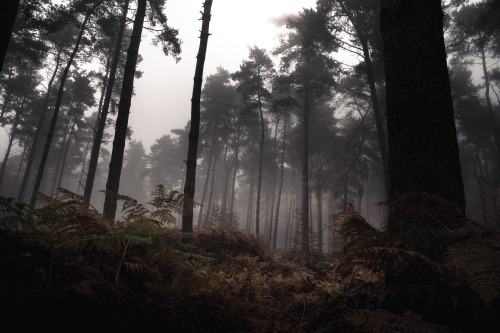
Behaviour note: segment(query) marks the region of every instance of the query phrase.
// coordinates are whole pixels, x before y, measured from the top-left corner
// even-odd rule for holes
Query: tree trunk
[[[262,176],[263,152],[265,133],[265,127],[263,115],[261,98],[260,93],[260,89],[258,92],[258,104],[260,119],[261,131],[261,135],[259,145],[259,166],[257,184],[256,214],[255,220],[256,224],[256,234],[258,235],[260,231],[259,229],[260,213],[260,204],[261,190]]]
[[[52,181],[49,193],[51,195],[49,196],[54,196],[56,191],[56,183],[60,174],[60,167],[62,163],[64,152],[64,148],[66,145],[66,138],[69,128],[70,120],[71,120],[69,115],[68,117],[62,137],[62,140],[60,148],[58,153],[57,160],[54,170],[54,176],[52,177]]]
[[[84,173],[85,175],[85,169],[86,161],[90,144],[90,141],[88,141],[86,145],[85,150],[84,156],[81,168],[79,180],[77,185],[77,189],[76,193],[79,194],[80,190],[80,187],[84,185],[82,184],[83,178]]]
[[[247,236],[250,235],[252,225],[253,215],[252,217],[253,207],[253,202],[255,186],[255,180],[254,182],[255,176],[255,164],[251,166],[251,168],[250,187],[249,192],[249,199],[247,211],[246,232]]]
[[[26,100],[26,96],[24,96],[22,100],[20,105],[16,111],[16,112],[13,124],[10,132],[8,145],[5,153],[1,169],[0,170],[0,190],[2,187],[3,179],[6,171],[6,167],[12,146],[15,139],[17,133],[17,129],[24,106],[25,100]]]
[[[318,206],[318,219],[317,223],[318,235],[318,248],[322,253],[323,251],[323,224],[322,211],[323,207],[322,204],[322,192],[323,191],[320,190],[316,191],[316,194]]]
[[[189,135],[189,140],[186,164],[186,173],[184,189],[184,203],[183,208],[182,233],[193,233],[193,202],[195,193],[196,173],[197,153],[199,137],[200,115],[200,104],[204,65],[207,48],[209,33],[209,27],[211,15],[212,0],[205,0],[204,5],[204,10],[202,16],[202,29],[200,35],[200,43],[197,58],[192,95],[191,106],[191,125]]]
[[[48,110],[50,98],[50,94],[52,87],[54,81],[56,76],[59,69],[60,63],[61,49],[59,49],[56,58],[56,65],[53,73],[49,81],[47,88],[46,96],[45,96],[41,114],[38,122],[29,153],[28,161],[26,165],[20,189],[17,198],[17,202],[24,202],[24,197],[26,189],[27,184],[30,177],[32,166],[34,161],[38,146],[42,129],[44,125],[44,121]]]
[[[280,176],[278,192],[277,196],[277,200],[275,216],[274,223],[274,231],[272,241],[272,248],[276,250],[277,233],[278,229],[278,225],[280,206],[282,191],[283,187],[284,169],[286,142],[287,121],[287,117],[285,114],[284,119],[284,127],[282,137],[283,137],[283,141],[281,154],[280,169]]]
[[[366,32],[361,30],[356,20],[348,9],[344,5],[343,1],[338,2],[349,19],[355,30],[363,51],[363,58],[365,62],[365,73],[367,76],[370,92],[371,101],[373,109],[379,147],[382,165],[384,183],[385,187],[385,195],[388,199],[389,187],[388,156],[385,134],[378,96],[376,88],[374,75],[371,61],[371,57],[368,42],[365,36]]]
[[[491,103],[490,96],[490,87],[489,78],[487,70],[486,57],[485,53],[484,46],[481,46],[481,54],[483,74],[484,79],[485,83],[485,98],[488,111],[489,120],[492,130],[494,137],[496,148],[497,167],[496,178],[499,178],[500,174],[500,133],[498,129],[493,108]]]
[[[238,127],[237,134],[237,144],[235,148],[235,152],[234,159],[235,157],[234,163],[234,167],[232,181],[232,185],[230,209],[231,216],[234,212],[234,203],[235,195],[236,179],[238,168],[239,151],[240,147],[240,139],[241,141],[240,132],[240,127]]]
[[[113,145],[106,186],[106,192],[103,210],[103,214],[113,221],[115,218],[117,203],[116,197],[112,194],[117,194],[119,190],[119,186],[126,138],[128,126],[128,122],[133,91],[134,79],[142,33],[147,0],[138,0],[138,4],[126,61],[123,81],[120,98],[118,113],[116,121]]]
[[[197,226],[200,227],[202,224],[203,215],[206,196],[207,191],[209,183],[210,175],[211,175],[212,163],[214,152],[214,148],[216,137],[216,129],[217,127],[215,123],[214,126],[212,138],[212,144],[210,150],[208,163],[207,168],[207,172],[205,180],[200,207],[198,218]]]
[[[65,166],[67,161],[67,158],[71,141],[74,131],[76,123],[76,121],[74,121],[70,131],[69,135],[65,149],[59,176],[57,188],[60,188],[61,186],[62,180],[64,173]],[[57,191],[56,197],[58,197],[58,193],[59,194]]]
[[[398,199],[408,193],[425,193],[442,197],[458,205],[462,212],[465,212],[465,200],[459,155],[443,33],[443,14],[440,0],[425,1],[417,0],[393,1],[383,0],[381,8],[381,26],[384,48],[384,55],[387,91],[387,114],[390,184],[390,200]]]
[[[215,157],[212,169],[212,175],[210,189],[207,207],[205,214],[205,217],[203,222],[204,224],[208,224],[210,213],[212,209],[212,205],[216,186],[216,181],[218,168],[217,167],[219,157],[219,153],[216,146],[215,151]]]
[[[114,86],[118,65],[120,57],[124,31],[126,26],[126,21],[129,3],[129,0],[125,0],[122,16],[120,20],[120,25],[116,42],[113,58],[111,65],[106,88],[106,93],[102,109],[98,118],[99,120],[92,147],[84,190],[84,199],[87,204],[90,204],[91,197],[95,178],[102,139],[104,134],[106,122]]]
[[[274,162],[273,164],[273,175],[272,173],[273,182],[271,192],[271,200],[269,222],[269,230],[268,232],[269,236],[270,244],[272,243],[273,235],[273,224],[274,214],[273,216],[274,208],[275,193],[276,187],[276,171],[274,167]],[[276,122],[275,129],[275,134],[273,146],[273,161],[277,160],[276,156],[277,152],[277,137],[278,131],[279,119],[278,117]]]
[[[0,73],[2,72],[4,59],[10,42],[12,32],[16,18],[20,1],[18,0],[2,0],[3,4],[1,6],[2,10],[0,10]]]
[[[303,115],[303,125],[302,152],[301,164],[302,166],[302,203],[300,220],[301,222],[300,226],[301,240],[301,249],[306,258],[309,254],[309,170],[309,120],[309,60],[306,60],[306,74],[305,91]]]
[[[37,174],[30,202],[31,207],[35,207],[37,199],[37,195],[39,190],[42,179],[45,166],[52,141],[59,111],[61,105],[64,92],[64,85],[75,57],[79,49],[82,38],[88,21],[93,11],[96,7],[94,6],[86,15],[80,29],[76,43],[60,78],[60,82],[53,113],[48,133]]]

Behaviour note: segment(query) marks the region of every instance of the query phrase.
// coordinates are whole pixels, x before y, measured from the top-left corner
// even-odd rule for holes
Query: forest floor
[[[337,236],[344,240],[338,252],[331,255],[312,249],[307,256],[297,249],[286,251],[270,251],[267,241],[261,237],[247,236],[239,230],[197,228],[188,238],[175,228],[165,228],[143,214],[130,214],[126,222],[112,225],[93,213],[76,210],[74,201],[67,204],[56,202],[34,212],[3,198],[0,220],[0,329],[4,332],[24,332],[43,329],[52,332],[81,332],[110,330],[114,332],[162,331],[171,332],[419,332],[497,332],[500,325],[500,233],[498,228],[470,221],[453,230],[425,229],[414,235],[406,234],[404,241],[395,236],[390,225],[384,230],[375,229],[353,210],[343,217]],[[441,250],[445,257],[437,257],[428,248]],[[434,215],[434,219],[444,221],[446,217]]]
[[[0,264],[2,268],[0,292],[2,306],[2,327],[11,327],[20,332],[42,328],[51,331],[81,332],[91,330],[189,332],[465,332],[488,332],[490,325],[498,325],[498,300],[487,308],[455,280],[451,284],[422,271],[420,276],[390,282],[381,274],[358,267],[349,271],[340,267],[339,255],[327,255],[313,251],[307,261],[298,251],[278,252],[268,250],[265,241],[253,237],[249,238],[237,231],[225,232],[198,228],[191,242],[181,242],[178,232],[171,230],[149,237],[150,242],[142,244],[131,237],[124,244],[94,234],[91,241],[82,237],[56,241],[42,234],[2,232],[0,236]]]

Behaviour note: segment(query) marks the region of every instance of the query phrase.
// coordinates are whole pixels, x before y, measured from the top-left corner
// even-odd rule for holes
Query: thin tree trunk
[[[272,244],[273,234],[273,224],[274,214],[273,216],[274,208],[274,204],[276,185],[276,170],[274,167],[274,162],[273,164],[273,183],[271,193],[271,205],[269,221],[269,229],[268,233],[269,235],[270,245]],[[279,117],[276,122],[275,129],[275,134],[273,148],[273,160],[276,160],[277,148],[277,137],[279,121]]]
[[[92,146],[91,154],[84,191],[84,199],[87,204],[90,204],[91,197],[96,173],[102,139],[104,134],[106,122],[114,86],[118,64],[120,59],[123,37],[126,25],[126,21],[129,4],[129,0],[125,0],[122,11],[122,16],[120,20],[120,24],[113,57],[107,82],[106,90],[103,106],[99,115],[97,128]]]
[[[497,166],[496,164],[497,169],[496,178],[500,178],[500,133],[498,129],[493,108],[491,103],[490,96],[490,87],[489,78],[487,70],[486,57],[484,47],[483,45],[481,48],[481,54],[483,74],[484,79],[485,83],[485,98],[488,111],[489,118],[489,122],[493,132],[496,148],[496,155],[497,161],[496,159]]]
[[[235,154],[234,167],[232,181],[232,185],[230,209],[231,216],[234,212],[234,203],[235,195],[236,179],[238,168],[239,151],[240,147],[240,139],[241,141],[240,134],[240,127],[238,127],[237,136],[237,145],[235,148]]]
[[[26,100],[26,96],[24,96],[22,100],[20,105],[16,111],[15,117],[12,126],[9,137],[8,145],[5,153],[1,169],[0,170],[0,189],[2,188],[3,180],[6,170],[6,165],[7,165],[11,149],[17,133],[17,129],[24,106],[25,100]]]
[[[207,168],[207,172],[204,185],[200,207],[198,218],[197,226],[199,227],[202,225],[203,215],[205,203],[206,195],[209,183],[211,173],[213,156],[214,154],[214,148],[216,137],[216,129],[217,127],[215,123],[214,126],[212,137],[212,143],[209,154],[209,158]]]
[[[184,203],[183,208],[182,233],[193,233],[193,202],[195,193],[197,152],[199,137],[200,115],[200,104],[204,65],[207,48],[209,33],[209,28],[211,17],[212,0],[205,0],[204,5],[204,10],[202,16],[202,29],[200,35],[200,43],[197,58],[192,95],[191,106],[191,125],[189,135],[189,140],[186,164],[186,173],[184,191]]]
[[[278,192],[274,223],[274,231],[272,241],[272,249],[276,249],[277,236],[279,216],[281,198],[283,186],[284,172],[285,153],[286,147],[286,141],[287,121],[287,117],[285,114],[284,119],[284,128],[282,136],[283,140],[282,146],[280,166],[280,176]]]
[[[147,4],[147,0],[138,0],[138,5],[135,18],[129,47],[126,62],[117,118],[116,121],[113,145],[106,186],[106,192],[103,210],[103,214],[113,221],[115,219],[117,204],[117,199],[114,194],[118,194],[126,138],[128,127],[128,122],[133,91],[135,73],[137,64],[138,56]]]
[[[82,184],[83,178],[84,173],[85,175],[85,168],[88,152],[90,144],[90,140],[86,145],[84,156],[80,173],[80,177],[77,185],[77,189],[76,193],[79,194],[80,192],[80,187],[84,185]]]
[[[218,168],[217,167],[219,157],[219,153],[216,147],[215,152],[215,159],[213,165],[211,182],[209,195],[207,207],[205,214],[204,222],[202,222],[206,225],[208,225],[210,213],[211,213],[213,200],[216,186],[216,181]]]
[[[302,203],[300,220],[301,218],[301,226],[300,230],[301,234],[301,250],[307,258],[309,254],[309,168],[308,164],[309,152],[309,60],[306,60],[306,75],[304,104],[303,115],[303,127],[302,150],[302,157],[301,161],[302,167]]]
[[[265,133],[265,127],[263,115],[261,98],[260,94],[260,90],[258,90],[258,103],[260,119],[261,131],[261,135],[259,145],[259,166],[257,184],[256,214],[255,220],[256,224],[256,234],[258,235],[260,231],[259,229],[260,213],[260,206],[261,188],[262,176],[263,152]]]
[[[323,191],[320,190],[316,191],[316,194],[318,206],[318,218],[317,222],[318,236],[318,248],[322,253],[323,251],[323,220],[322,211],[323,207],[322,202],[322,192]]]
[[[62,164],[59,175],[58,186],[56,187],[60,188],[61,186],[63,176],[68,154],[71,141],[74,131],[76,123],[76,121],[74,121],[70,131],[69,135],[65,149]],[[57,192],[57,198],[59,193],[60,192]]]
[[[60,167],[62,163],[64,152],[64,148],[66,144],[66,138],[69,128],[70,120],[71,120],[69,115],[68,117],[62,137],[62,140],[60,148],[58,154],[57,162],[55,165],[54,172],[54,176],[52,177],[52,181],[49,193],[51,197],[55,195],[56,183],[59,177],[60,173]]]
[[[12,189],[13,193],[15,193],[19,178],[25,158],[27,150],[27,146],[25,145],[24,144],[19,165],[17,170],[14,184]]]
[[[255,180],[254,182],[255,176],[255,164],[251,166],[251,177],[250,182],[249,197],[249,201],[247,211],[246,231],[248,237],[249,234],[250,236],[251,231],[253,216],[252,217],[253,207],[253,202],[255,186]]]
[[[342,1],[338,2],[349,19],[355,30],[363,50],[363,57],[365,64],[365,72],[367,76],[370,92],[371,101],[373,109],[379,147],[382,165],[384,183],[385,187],[385,195],[388,199],[389,188],[388,155],[387,146],[378,96],[376,88],[370,53],[368,43],[365,37],[365,33],[359,27],[355,18],[353,17],[351,12],[347,9]]]
[[[33,191],[31,197],[30,203],[31,207],[35,207],[37,199],[37,196],[41,183],[45,166],[52,141],[59,111],[62,101],[62,97],[64,93],[64,86],[74,59],[79,49],[80,45],[87,23],[97,4],[95,5],[86,15],[80,29],[78,37],[75,45],[64,70],[61,76],[60,83],[56,99],[56,103],[54,109],[51,121],[40,164],[38,170]]]
[[[30,177],[32,167],[38,147],[41,131],[44,126],[44,122],[49,106],[50,98],[50,94],[52,87],[54,81],[60,66],[60,61],[61,49],[59,49],[56,58],[56,65],[53,73],[49,81],[46,94],[43,105],[42,110],[36,129],[31,145],[27,164],[26,165],[20,190],[19,190],[17,198],[17,202],[24,202],[24,197],[26,189],[27,184]]]

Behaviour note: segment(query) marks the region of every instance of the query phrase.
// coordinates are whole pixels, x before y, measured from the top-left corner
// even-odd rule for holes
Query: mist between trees
[[[388,127],[383,37],[380,28],[380,1],[340,1],[318,0],[316,8],[303,10],[286,19],[287,32],[272,50],[261,49],[258,45],[250,47],[238,70],[231,73],[223,65],[203,80],[193,225],[224,229],[239,228],[250,234],[261,233],[273,248],[310,247],[332,252],[339,242],[324,226],[334,226],[338,217],[346,214],[351,204],[371,223],[378,225],[387,217],[387,208],[376,204],[400,196],[390,179],[395,177]],[[137,50],[144,30],[150,29],[167,56],[178,58],[182,54],[178,31],[168,25],[163,1],[94,1],[48,2],[21,1],[0,75],[1,125],[7,134],[0,175],[0,194],[34,205],[38,191],[57,198],[59,186],[82,196],[98,210],[102,209],[112,162],[118,193],[146,203],[158,184],[169,190],[183,192],[190,123],[158,138],[152,146],[146,148],[125,120],[118,121],[118,114],[129,115],[134,80],[140,80],[141,73],[134,69],[145,55],[131,54],[134,43]],[[498,118],[500,92],[498,2],[490,0],[468,4],[458,1],[443,4],[445,42],[467,216],[496,224],[500,221],[497,207],[500,160],[500,137]],[[419,166],[419,170],[401,169],[401,174],[417,174],[427,162],[414,155],[409,163]],[[415,116],[421,128],[410,129],[420,132],[435,119]],[[337,59],[348,53],[357,62],[348,66]],[[88,70],[87,61],[99,59],[98,69]],[[441,143],[429,138],[428,150]],[[472,73],[479,67],[480,75]]]

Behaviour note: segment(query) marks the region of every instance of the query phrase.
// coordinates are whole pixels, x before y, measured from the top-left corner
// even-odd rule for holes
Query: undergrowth
[[[125,332],[164,330],[171,332],[451,332],[488,331],[488,325],[498,325],[499,295],[499,233],[494,227],[471,221],[458,222],[452,207],[435,198],[418,195],[390,204],[394,213],[380,229],[372,227],[351,205],[346,215],[337,219],[337,227],[328,227],[342,242],[342,254],[336,257],[316,251],[306,261],[298,251],[278,252],[269,250],[269,243],[263,237],[247,236],[235,227],[222,228],[214,219],[214,227],[196,228],[188,243],[175,225],[175,215],[182,211],[182,195],[158,186],[148,203],[142,204],[129,197],[116,195],[122,202],[122,221],[111,222],[75,194],[62,189],[60,199],[41,196],[41,208],[34,209],[6,198],[0,198],[0,264],[2,268],[0,296],[3,307],[4,326],[11,324],[21,331],[36,328],[49,328],[53,331],[82,332],[99,328]],[[442,254],[428,252],[429,245],[440,241]],[[405,222],[410,211],[410,224]]]

